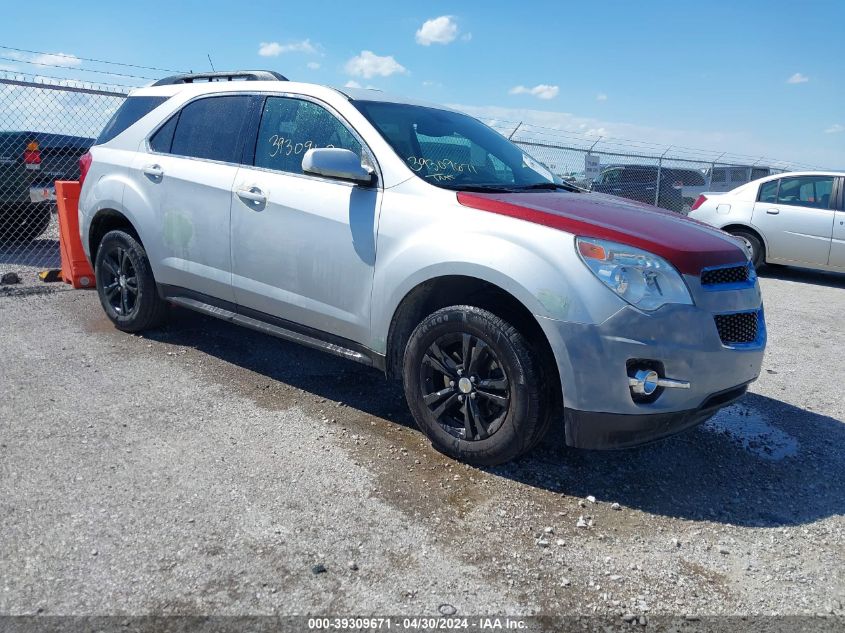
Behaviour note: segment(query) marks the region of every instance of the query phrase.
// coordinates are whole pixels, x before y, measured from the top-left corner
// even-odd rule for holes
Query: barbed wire
[[[84,72],[101,74],[113,76],[149,80],[154,80],[159,79],[154,77],[142,76],[137,75],[92,69],[75,67],[69,67],[66,65],[17,59],[12,57],[0,56],[0,60],[16,63],[28,64],[43,67],[58,68],[68,70],[73,70],[79,72]]]
[[[137,88],[140,86],[111,83],[100,83],[68,78],[64,78],[47,75],[34,75],[27,73],[0,69],[0,78],[10,80],[29,82],[47,88],[61,88],[66,87],[91,89],[95,90],[117,92],[125,94],[129,91]],[[48,80],[55,83],[49,83],[42,80]],[[126,89],[124,90],[113,90],[117,88]]]
[[[739,161],[750,166],[767,164],[765,165],[781,164],[820,170],[818,166],[796,161],[788,161],[766,156],[708,150],[681,145],[663,145],[650,142],[556,128],[525,122],[521,122],[487,116],[483,118],[495,128],[510,133],[519,125],[519,133],[516,139],[526,139],[525,132],[533,133],[523,128],[534,128],[543,131],[534,133],[545,139],[549,138],[579,143],[587,147],[579,147],[574,149],[584,150],[595,144],[601,144],[593,150],[597,153],[613,153],[612,148],[617,148],[616,153],[623,153],[627,150],[644,151],[652,151],[655,158],[664,155],[667,160],[682,157],[686,160],[690,160],[709,163],[722,161],[726,164],[735,164]],[[677,153],[673,155],[667,154],[669,150]]]
[[[98,63],[156,71],[176,73],[183,73],[188,71],[139,65],[135,64],[119,62],[82,57],[74,55],[62,53],[53,53],[42,51],[37,51],[0,45],[0,49],[10,50],[15,52],[39,55],[48,55],[56,57],[60,57]]]

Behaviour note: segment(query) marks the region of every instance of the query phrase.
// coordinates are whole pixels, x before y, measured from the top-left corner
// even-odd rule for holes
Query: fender
[[[534,316],[552,348],[561,377],[562,387],[572,384],[573,369],[569,359],[564,323],[601,323],[627,305],[587,270],[571,245],[574,236],[565,232],[505,216],[491,214],[455,204],[437,212],[425,211],[426,219],[419,218],[416,231],[407,232],[409,224],[414,225],[415,213],[407,208],[400,211],[392,208],[390,198],[386,197],[383,203],[379,234],[379,246],[372,296],[371,338],[368,347],[381,354],[386,354],[390,326],[397,309],[405,297],[420,284],[447,276],[465,276],[490,283],[515,298]],[[434,213],[440,218],[432,223]]]

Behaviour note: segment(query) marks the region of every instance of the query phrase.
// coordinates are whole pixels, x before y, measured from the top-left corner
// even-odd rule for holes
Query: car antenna
[[[211,68],[213,72],[216,72],[216,70],[211,59],[210,54],[207,53],[207,57],[210,64]]]

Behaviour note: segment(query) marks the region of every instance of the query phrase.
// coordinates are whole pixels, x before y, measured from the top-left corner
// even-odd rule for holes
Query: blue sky
[[[730,2],[641,1],[565,2],[354,2],[177,2],[56,2],[41,0],[36,20],[31,2],[5,5],[0,45],[174,69],[208,70],[207,53],[218,69],[275,68],[293,79],[340,85],[350,82],[459,106],[478,116],[503,121],[523,121],[562,130],[573,136],[607,137],[781,159],[845,169],[845,1],[833,0]],[[32,55],[0,50],[0,69],[137,84],[143,80],[84,73],[84,69],[110,69],[87,61],[65,69],[23,63],[39,59]],[[110,67],[117,72],[155,76],[162,73]],[[74,65],[71,58],[52,59],[62,65]]]

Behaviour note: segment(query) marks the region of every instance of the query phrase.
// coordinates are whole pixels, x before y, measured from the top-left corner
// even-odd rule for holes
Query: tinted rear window
[[[236,163],[240,162],[245,127],[250,109],[251,96],[242,95],[206,97],[190,103],[181,110],[172,141],[171,153],[177,155]]]
[[[702,186],[706,184],[703,173],[695,170],[676,169],[676,170],[669,170],[669,176],[682,182],[684,186]]]
[[[153,151],[161,153],[170,153],[174,134],[179,115],[175,114],[150,138],[150,147]]]
[[[102,144],[110,141],[144,116],[167,100],[167,97],[138,96],[140,97],[128,97],[115,113],[106,125],[94,144]]]

